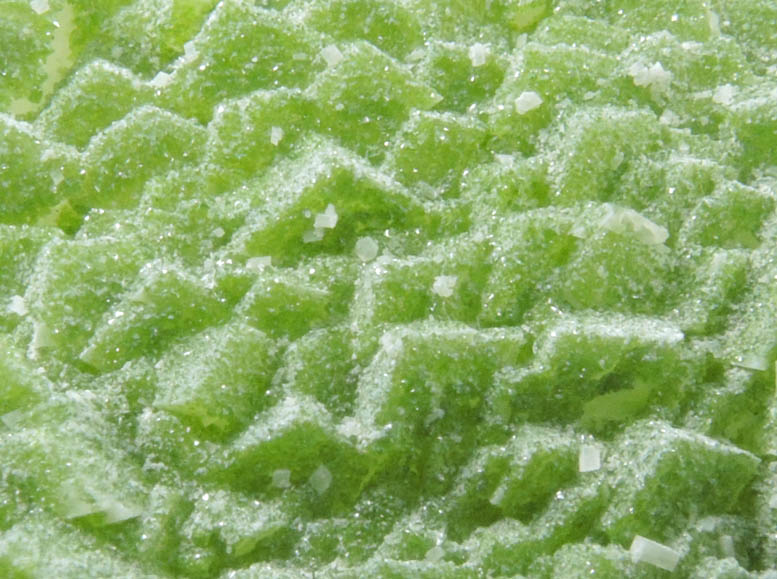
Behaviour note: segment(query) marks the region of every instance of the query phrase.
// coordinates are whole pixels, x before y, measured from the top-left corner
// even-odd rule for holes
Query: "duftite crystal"
[[[0,576],[51,579],[156,577],[161,579],[583,577],[762,578],[777,577],[777,399],[777,5],[771,0],[0,0]]]

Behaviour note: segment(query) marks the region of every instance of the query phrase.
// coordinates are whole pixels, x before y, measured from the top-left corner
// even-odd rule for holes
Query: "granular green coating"
[[[774,389],[777,342],[777,7],[769,0],[596,1],[570,0],[8,0],[0,3],[0,577],[27,578],[330,578],[625,577],[764,578],[777,577],[777,402]]]

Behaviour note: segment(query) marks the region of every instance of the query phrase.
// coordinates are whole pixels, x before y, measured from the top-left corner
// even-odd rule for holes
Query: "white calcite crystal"
[[[474,43],[469,49],[468,54],[473,67],[480,67],[486,64],[490,51],[489,46],[481,43]]]
[[[600,223],[603,228],[620,234],[632,236],[643,243],[650,245],[659,245],[664,243],[670,235],[667,229],[654,223],[648,219],[632,209],[608,205],[606,214]]]
[[[659,118],[659,122],[663,125],[670,126],[676,125],[680,123],[681,119],[676,113],[669,109],[665,109]]]
[[[355,252],[358,258],[363,262],[367,262],[371,261],[377,257],[379,250],[379,244],[371,237],[363,237],[358,239],[355,245]]]
[[[304,243],[314,243],[318,242],[322,240],[324,236],[324,228],[314,228],[305,232],[302,239]]]
[[[246,260],[246,269],[253,271],[261,271],[267,267],[272,266],[272,260],[271,256],[259,256],[255,257],[252,257]]]
[[[332,229],[336,227],[338,220],[338,215],[333,204],[328,204],[324,212],[317,214],[315,218],[314,227],[318,229]]]
[[[330,486],[332,481],[332,474],[326,466],[320,465],[311,475],[309,479],[309,483],[316,493],[320,495],[326,492]]]
[[[441,546],[437,545],[428,550],[425,555],[425,560],[433,563],[437,563],[441,561],[444,557],[446,553],[444,549]]]
[[[334,204],[328,204],[324,212],[315,214],[313,228],[303,234],[303,242],[308,243],[314,243],[322,240],[327,229],[334,229],[338,221],[338,216]]]
[[[283,489],[291,487],[290,477],[292,472],[288,469],[276,469],[272,474],[272,483],[274,487]]]
[[[672,73],[664,69],[660,62],[656,62],[649,66],[638,62],[630,66],[627,73],[632,77],[635,85],[641,87],[646,87],[657,93],[665,92],[669,87],[673,77]]]
[[[443,275],[435,277],[432,287],[432,292],[442,297],[450,297],[453,295],[458,278],[456,276]]]
[[[323,48],[320,53],[323,58],[329,67],[333,67],[343,60],[343,55],[336,45],[330,44]]]
[[[273,126],[270,131],[270,141],[273,146],[277,146],[283,138],[284,132],[281,127]]]
[[[733,103],[737,88],[730,84],[723,84],[725,85],[718,86],[714,92],[712,98],[713,102],[726,106],[730,105]]]
[[[637,563],[643,562],[668,571],[674,571],[681,558],[681,554],[675,550],[662,544],[636,534],[630,548],[630,554],[633,562]]]
[[[518,114],[523,115],[537,108],[544,102],[538,93],[534,91],[524,91],[515,99],[515,109]]]
[[[9,312],[20,316],[24,316],[28,312],[25,301],[23,297],[18,295],[15,295],[10,298],[10,301],[7,308]]]
[[[601,452],[598,446],[587,444],[581,446],[579,454],[579,472],[590,472],[599,470],[601,467]]]
[[[30,6],[36,14],[43,14],[47,12],[50,8],[48,0],[30,0]]]

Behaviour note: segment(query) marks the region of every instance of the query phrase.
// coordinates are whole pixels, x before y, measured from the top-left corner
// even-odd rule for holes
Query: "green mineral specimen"
[[[171,579],[579,577],[767,579],[777,576],[777,82],[777,6],[770,0],[0,0],[0,578],[73,579],[127,577]]]

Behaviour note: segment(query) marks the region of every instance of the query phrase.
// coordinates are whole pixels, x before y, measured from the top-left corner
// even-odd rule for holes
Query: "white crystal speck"
[[[18,295],[11,296],[10,302],[7,308],[10,313],[16,314],[20,316],[24,316],[28,311],[23,297]]]
[[[474,43],[469,49],[468,54],[473,67],[479,67],[485,65],[490,52],[489,46],[481,43]]]
[[[543,101],[539,94],[534,91],[523,91],[515,101],[515,111],[522,115],[527,113],[539,107],[543,102]]]
[[[324,212],[317,214],[315,218],[314,227],[318,229],[333,229],[336,225],[338,221],[338,215],[333,204],[328,204]]]
[[[309,482],[317,494],[321,495],[328,489],[332,481],[332,474],[326,466],[321,465],[310,475]]]
[[[455,276],[442,275],[436,277],[432,286],[432,292],[442,297],[449,297],[453,295],[458,278]]]
[[[35,13],[40,15],[46,13],[50,8],[48,0],[30,0],[30,6]]]
[[[329,67],[333,67],[343,60],[343,55],[339,49],[334,44],[330,44],[323,48],[321,52],[321,55],[324,59]]]
[[[377,257],[379,250],[379,244],[371,237],[363,237],[358,239],[355,245],[355,252],[358,258],[363,262],[367,262],[371,261]]]
[[[277,146],[284,137],[284,132],[281,127],[273,126],[270,131],[270,141],[273,146]]]

